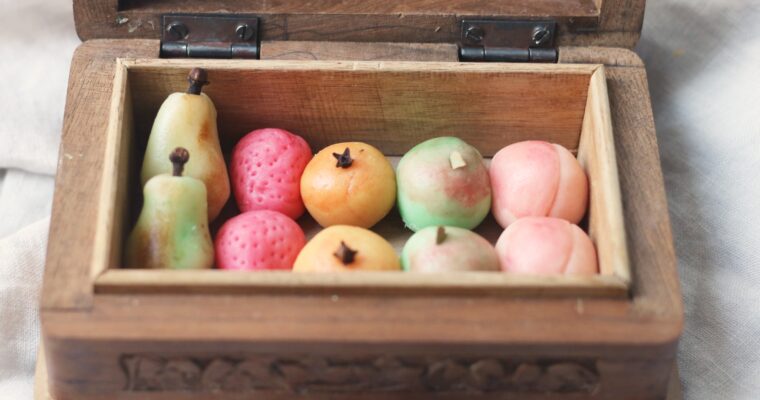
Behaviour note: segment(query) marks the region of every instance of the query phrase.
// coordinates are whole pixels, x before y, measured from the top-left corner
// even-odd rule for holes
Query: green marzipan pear
[[[141,173],[141,182],[143,186],[151,177],[170,172],[165,161],[166,154],[170,153],[176,147],[184,147],[193,155],[193,159],[186,165],[186,175],[199,179],[205,184],[207,190],[208,212],[209,222],[217,217],[230,196],[230,184],[227,169],[222,153],[217,130],[217,114],[214,104],[207,95],[201,92],[202,86],[208,83],[205,70],[194,68],[188,77],[190,85],[186,93],[172,93],[162,104],[155,119],[148,141]]]
[[[136,268],[200,269],[212,267],[214,259],[214,249],[208,225],[207,210],[206,189],[202,181],[192,177],[182,175],[183,168],[190,156],[185,148],[176,148],[169,157],[173,165],[173,174],[158,175],[150,179],[143,188],[144,203],[136,225],[127,240],[126,253],[126,266]]]

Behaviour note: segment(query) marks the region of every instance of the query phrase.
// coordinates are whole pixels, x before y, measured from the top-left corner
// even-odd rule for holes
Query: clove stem
[[[336,163],[336,167],[343,168],[347,168],[351,166],[353,162],[350,154],[350,150],[347,146],[343,153],[332,153],[333,157],[335,157],[337,161]]]
[[[170,152],[169,158],[172,163],[173,167],[173,175],[178,177],[182,176],[184,166],[189,160],[189,154],[188,150],[182,147],[177,147],[171,154]]]
[[[344,241],[341,241],[340,246],[338,249],[333,255],[339,259],[343,265],[348,265],[354,262],[356,255],[358,251],[352,249],[346,245]]]
[[[193,68],[190,72],[187,79],[190,84],[186,92],[186,93],[196,95],[200,94],[203,86],[209,84],[207,77],[207,73],[205,69],[199,68]]]

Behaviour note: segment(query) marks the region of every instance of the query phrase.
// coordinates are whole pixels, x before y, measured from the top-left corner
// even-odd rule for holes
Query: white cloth
[[[2,88],[0,92],[0,141],[0,168],[18,168],[31,172],[51,175],[55,174],[70,60],[74,49],[80,42],[74,30],[71,1],[62,0],[0,0],[0,72],[2,79]]]
[[[684,0],[650,0],[641,41],[637,49],[647,64],[686,309],[686,326],[678,355],[686,399],[757,399],[760,395],[760,255],[756,252],[760,247],[760,185],[757,178],[760,166],[760,0],[730,0],[707,2]],[[31,399],[35,355],[38,341],[37,302],[49,220],[30,223],[49,214],[65,96],[68,65],[77,42],[72,21],[71,2],[62,0],[0,1],[0,78],[0,169],[11,168],[0,182],[0,238],[0,267],[0,399]]]
[[[37,306],[43,268],[54,179],[67,83],[69,65],[74,48],[80,43],[74,31],[71,1],[62,0],[0,0],[0,103],[0,176],[0,220],[0,400],[18,400],[33,399],[33,377],[39,333]]]
[[[16,400],[31,399],[33,391],[33,376],[39,332],[37,312],[37,302],[44,263],[44,248],[47,242],[49,219],[45,218],[20,230],[10,237],[0,240],[0,259],[2,263],[0,270],[0,343],[0,400]]]
[[[686,0],[648,1],[643,35],[637,50],[646,61],[681,279],[686,315],[685,330],[680,344],[679,363],[686,399],[756,399],[760,396],[760,220],[760,0],[729,0],[706,2]]]
[[[49,216],[51,211],[51,202],[54,186],[54,176],[33,173],[15,169],[5,170],[4,180],[0,189],[0,239],[16,232],[19,228]]]

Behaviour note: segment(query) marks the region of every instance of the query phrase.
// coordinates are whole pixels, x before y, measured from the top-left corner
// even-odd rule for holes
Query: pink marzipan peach
[[[598,267],[595,248],[589,237],[578,226],[561,219],[546,217],[526,217],[517,220],[508,227],[499,238],[495,247],[500,260],[502,271],[516,273],[542,275],[592,275],[598,273]]]
[[[584,171],[575,157],[566,149],[560,145],[539,141],[524,141],[507,146],[495,154],[490,165],[489,171],[492,188],[492,212],[496,220],[502,227],[506,227],[519,218],[529,216],[545,216],[561,218],[573,223],[579,223],[586,211],[588,200],[588,181]]]

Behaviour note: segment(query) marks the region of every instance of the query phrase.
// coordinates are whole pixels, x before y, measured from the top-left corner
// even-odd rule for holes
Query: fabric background
[[[637,49],[647,65],[687,316],[679,353],[679,364],[686,399],[757,399],[760,392],[760,254],[760,199],[760,77],[760,0],[731,0],[703,2],[684,0],[649,0],[642,38]],[[0,399],[31,399],[34,367],[39,330],[37,307],[64,105],[69,62],[79,41],[75,34],[70,0],[0,0],[0,213]]]

